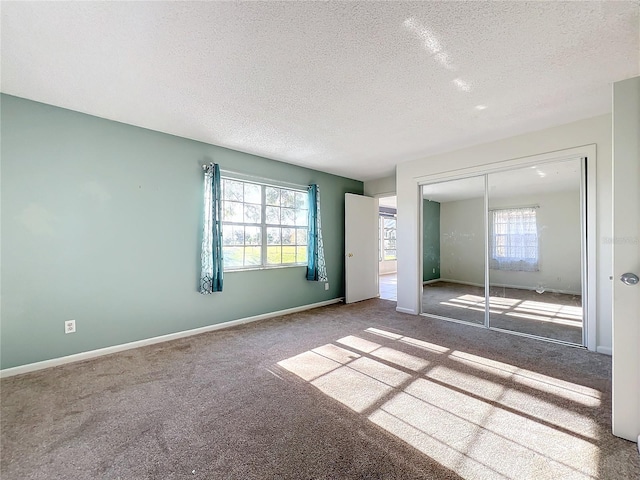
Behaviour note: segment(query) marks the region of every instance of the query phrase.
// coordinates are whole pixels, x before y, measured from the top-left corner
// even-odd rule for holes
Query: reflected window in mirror
[[[538,261],[539,250],[536,211],[537,207],[498,209],[491,211],[490,258],[490,268],[496,270],[533,272],[539,270]]]

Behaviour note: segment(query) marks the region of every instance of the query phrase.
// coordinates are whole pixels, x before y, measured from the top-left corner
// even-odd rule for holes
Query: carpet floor
[[[530,290],[499,287],[490,287],[490,325],[494,327],[582,345],[582,313],[581,296],[549,292],[538,293]],[[423,285],[423,312],[478,324],[484,324],[485,298],[484,288],[448,282],[437,282]]]
[[[2,479],[272,479],[378,479],[630,479],[640,478],[640,461],[635,444],[611,435],[611,357],[579,349],[427,318],[396,313],[395,302],[376,299],[349,305],[334,305],[13,377],[1,380],[1,446],[0,475]]]

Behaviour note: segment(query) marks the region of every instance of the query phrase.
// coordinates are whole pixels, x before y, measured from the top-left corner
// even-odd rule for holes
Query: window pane
[[[385,260],[392,260],[396,259],[396,250],[385,250],[384,256],[385,258]]]
[[[286,208],[282,208],[281,213],[282,216],[281,221],[282,225],[295,225],[295,210],[293,209]]]
[[[223,225],[222,231],[223,233],[223,245],[244,245],[244,228],[241,226],[227,225]]]
[[[295,243],[295,229],[289,228],[283,228],[282,231],[282,244],[285,245],[294,245]]]
[[[244,266],[250,266],[261,265],[261,247],[252,246],[250,247],[245,247],[245,255]]]
[[[492,226],[491,247],[492,269],[512,271],[538,271],[538,240],[536,216],[536,210],[528,207],[492,211]]]
[[[243,247],[223,247],[224,266],[230,268],[243,266]]]
[[[227,201],[223,201],[223,221],[236,222],[243,222],[242,207],[242,203],[233,202]]]
[[[262,201],[261,196],[261,187],[262,186],[250,183],[244,183],[244,202],[257,204],[261,204]]]
[[[391,249],[395,249],[396,247],[396,241],[394,240],[384,240],[384,249],[386,250]]]
[[[249,223],[261,223],[261,205],[245,204],[244,207],[244,222]]]
[[[299,245],[307,245],[307,229],[299,228],[297,229],[296,230],[296,244]]]
[[[308,209],[307,205],[308,201],[308,194],[303,192],[295,192],[295,207],[298,209]]]
[[[296,263],[296,247],[292,246],[283,246],[282,249],[282,264]]]
[[[305,210],[299,209],[295,211],[295,224],[298,226],[306,226],[308,223],[308,210]]]
[[[245,245],[261,245],[261,227],[244,227],[245,231]]]
[[[281,243],[281,228],[270,227],[268,228],[267,229],[267,244],[270,245],[280,245]]]
[[[280,264],[281,262],[281,247],[279,246],[268,246],[267,249],[267,263],[270,264]]]
[[[280,204],[280,189],[270,187],[266,187],[266,192],[265,190],[266,198],[266,204],[268,205],[279,206]]]
[[[288,190],[282,189],[281,192],[281,203],[283,207],[295,208],[295,192]]]
[[[384,228],[396,228],[396,219],[390,218],[384,218]]]
[[[280,223],[280,207],[266,206],[266,223],[268,224],[272,224],[279,225]]]
[[[225,257],[225,267],[232,269],[252,266],[306,263],[307,259],[308,227],[308,194],[303,191],[267,186],[262,184],[222,178],[223,213],[223,253]],[[264,251],[262,245],[266,242],[267,246],[266,251],[266,258],[262,257]]]
[[[223,199],[241,202],[243,201],[243,182],[228,180],[223,178]]]

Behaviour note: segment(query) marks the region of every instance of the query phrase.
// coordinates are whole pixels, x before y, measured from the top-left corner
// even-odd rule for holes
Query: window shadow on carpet
[[[603,428],[594,418],[602,403],[601,392],[592,388],[456,349],[376,328],[369,328],[355,335],[350,335],[278,362],[279,367],[316,388],[320,391],[464,478],[520,479],[527,478],[599,478],[601,463],[599,443]]]

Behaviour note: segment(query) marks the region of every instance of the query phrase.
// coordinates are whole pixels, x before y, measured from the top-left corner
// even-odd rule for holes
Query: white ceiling
[[[65,2],[1,2],[1,92],[185,137],[362,180],[390,175],[397,163],[610,112],[612,82],[640,74],[638,1],[574,2]]]
[[[549,163],[490,174],[488,176],[488,192],[489,200],[520,196],[535,196],[553,192],[570,191],[579,191],[581,180],[581,159],[575,159]],[[441,203],[455,201],[483,198],[485,189],[484,176],[442,182],[423,186],[423,198]]]

